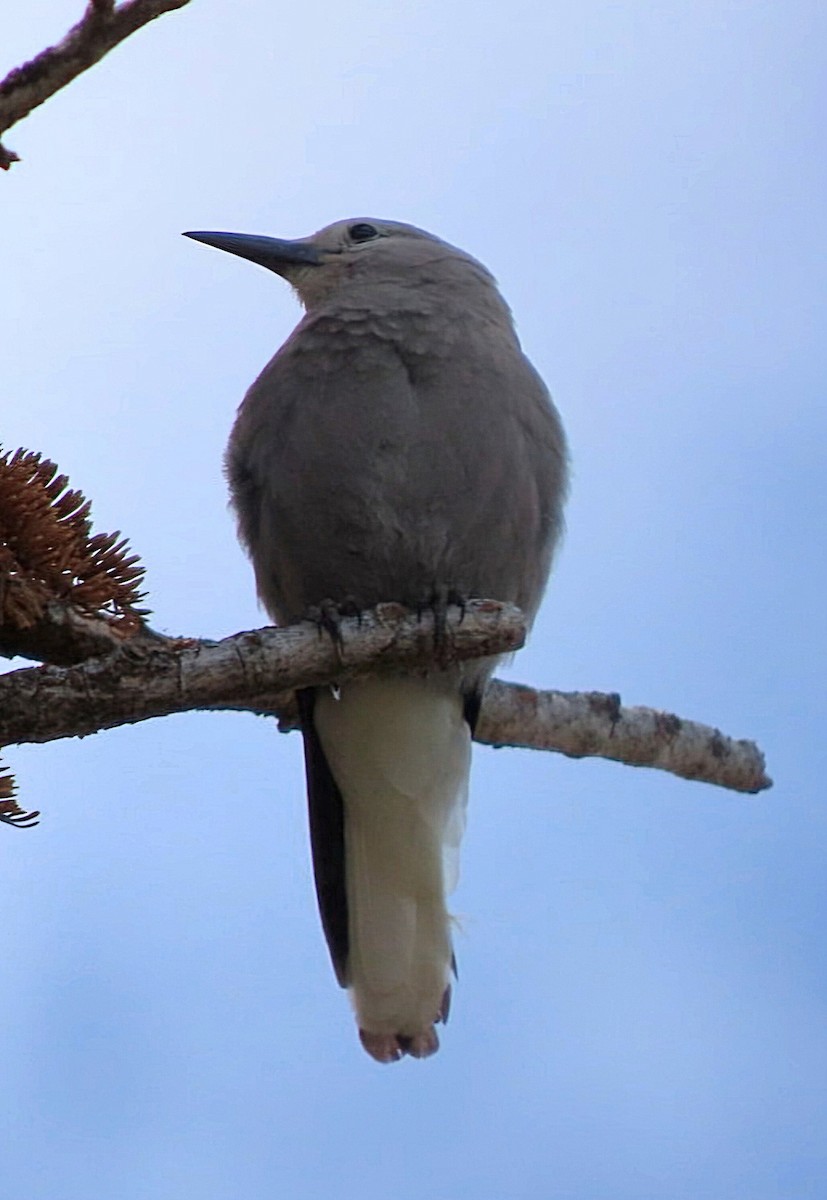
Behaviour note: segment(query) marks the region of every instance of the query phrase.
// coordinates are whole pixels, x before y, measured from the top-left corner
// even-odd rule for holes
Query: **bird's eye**
[[[349,228],[349,235],[352,241],[358,243],[373,239],[378,236],[378,231],[373,225],[366,223],[356,223]]]

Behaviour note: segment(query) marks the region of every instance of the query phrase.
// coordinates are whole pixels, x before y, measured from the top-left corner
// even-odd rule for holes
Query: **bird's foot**
[[[433,618],[433,628],[434,646],[438,660],[448,661],[450,657],[449,652],[447,632],[447,616],[449,607],[453,605],[460,608],[460,624],[464,617],[468,598],[457,590],[446,585],[437,585],[426,599],[418,604],[416,608],[417,614],[420,620],[424,612],[431,611]]]
[[[352,597],[347,597],[338,602],[331,599],[322,600],[318,605],[310,606],[305,615],[305,619],[316,626],[320,636],[325,632],[329,635],[338,650],[343,646],[342,623],[345,619],[355,617],[360,624],[362,611],[356,600]]]

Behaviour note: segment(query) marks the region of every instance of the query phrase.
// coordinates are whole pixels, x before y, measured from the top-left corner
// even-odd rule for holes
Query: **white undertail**
[[[456,677],[436,675],[360,680],[343,684],[338,697],[326,690],[318,695],[314,717],[324,752],[343,797],[345,812],[346,883],[349,914],[348,983],[364,1045],[379,1059],[398,1057],[401,1051],[423,1056],[438,1048],[433,1023],[439,1020],[452,969],[451,919],[446,908],[446,896],[457,883],[459,844],[464,830],[471,754],[471,738]]]

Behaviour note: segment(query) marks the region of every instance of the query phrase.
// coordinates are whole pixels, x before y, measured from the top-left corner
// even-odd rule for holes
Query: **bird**
[[[390,600],[421,610],[478,597],[516,603],[531,624],[540,604],[562,529],[569,456],[562,422],[543,381],[522,351],[511,314],[491,273],[473,256],[414,225],[383,219],[352,217],[295,240],[227,232],[189,232],[185,236],[260,265],[289,283],[305,310],[302,319],[244,395],[226,449],[225,469],[241,542],[251,558],[259,599],[276,625],[298,621],[323,608],[356,612]],[[472,736],[495,658],[447,666],[436,658],[431,669],[377,675],[299,691],[314,878],[321,920],[337,980],[350,994],[362,1047],[379,1063],[428,1058],[440,1047],[436,1026],[447,1019],[456,964],[447,898],[457,881],[459,846],[465,825]]]

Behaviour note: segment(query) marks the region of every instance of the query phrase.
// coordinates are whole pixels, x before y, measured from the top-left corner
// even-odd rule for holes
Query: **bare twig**
[[[476,742],[492,746],[552,751],[574,758],[601,757],[627,765],[657,768],[689,780],[705,782],[744,793],[755,793],[773,786],[766,774],[764,756],[754,742],[729,738],[716,729],[651,708],[622,706],[618,694],[540,690],[493,678],[487,688],[475,734]],[[286,733],[299,727],[299,713],[291,693],[269,697],[261,696],[249,706],[256,712],[278,716],[280,729]]]
[[[730,739],[714,728],[646,707],[623,707],[617,694],[542,691],[494,679],[487,690],[476,734],[477,741],[496,746],[514,746],[559,752],[571,757],[598,756],[630,765],[660,768],[685,779],[703,781],[745,793],[754,793],[772,786],[761,751],[752,741]]]
[[[164,13],[184,7],[190,0],[127,0],[116,6],[113,0],[90,0],[83,17],[58,44],[43,51],[27,63],[12,70],[0,84],[0,135],[84,71],[99,61],[105,54],[135,31]],[[0,168],[7,169],[19,156],[0,145]]]
[[[197,709],[250,711],[278,716],[283,729],[296,728],[293,689],[390,667],[425,668],[434,656],[431,618],[419,619],[390,603],[342,625],[343,642],[339,647],[308,624],[242,633],[218,643],[139,635],[105,657],[68,669],[45,666],[0,675],[0,744],[46,741],[93,732],[170,713]],[[752,742],[732,740],[712,728],[647,708],[623,708],[617,695],[539,691],[494,679],[487,690],[475,738],[481,743],[558,751],[571,757],[598,756],[632,765],[656,767],[688,779],[700,780],[743,792],[755,792],[771,786],[760,751]],[[471,602],[461,623],[454,613],[448,623],[449,647],[454,658],[506,653],[521,644],[524,628],[518,609],[488,601]]]

